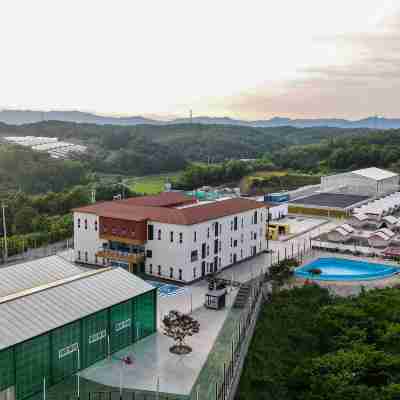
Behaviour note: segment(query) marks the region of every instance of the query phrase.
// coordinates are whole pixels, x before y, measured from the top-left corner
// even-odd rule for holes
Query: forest
[[[48,136],[83,144],[89,147],[88,153],[80,159],[84,162],[89,163],[92,169],[109,173],[121,173],[138,176],[179,170],[184,168],[187,162],[206,162],[217,163],[232,159],[262,158],[267,154],[271,154],[293,145],[306,145],[320,142],[324,139],[367,135],[369,131],[365,129],[311,128],[300,129],[291,127],[263,128],[254,128],[242,126],[190,124],[182,124],[162,126],[154,125],[121,126],[86,124],[51,121],[44,121],[39,123],[16,126],[11,126],[0,123],[0,135]]]
[[[275,165],[280,168],[286,168],[310,172],[326,173],[336,171],[343,171],[368,167],[373,166],[387,168],[391,169],[395,171],[399,171],[400,147],[400,130],[388,130],[390,131],[372,132],[360,136],[342,137],[333,137],[322,141],[316,144],[290,146],[279,151],[273,153],[271,157]]]
[[[393,400],[400,398],[400,288],[375,289],[370,291],[362,291],[358,297],[339,298],[332,295],[325,289],[312,285],[299,288],[284,290],[273,296],[271,301],[262,309],[244,366],[239,388],[238,400]]]

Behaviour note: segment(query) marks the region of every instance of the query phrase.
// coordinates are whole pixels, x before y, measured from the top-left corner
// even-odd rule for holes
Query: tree
[[[38,216],[38,214],[36,210],[31,207],[27,206],[22,208],[15,214],[14,220],[15,222],[15,232],[20,234],[24,234],[32,231],[33,222]]]
[[[163,320],[164,328],[164,334],[174,340],[176,344],[170,348],[170,351],[177,354],[186,354],[192,351],[191,347],[185,344],[185,339],[199,332],[200,323],[188,315],[175,310],[171,310],[168,314],[164,316]]]

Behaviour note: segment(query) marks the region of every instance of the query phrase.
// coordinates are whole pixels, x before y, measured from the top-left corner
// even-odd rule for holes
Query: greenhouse
[[[45,387],[49,387],[138,340],[156,331],[156,320],[157,296],[156,289],[137,277],[121,269],[104,269],[87,272],[5,296],[0,298],[0,398],[24,399],[42,392]]]

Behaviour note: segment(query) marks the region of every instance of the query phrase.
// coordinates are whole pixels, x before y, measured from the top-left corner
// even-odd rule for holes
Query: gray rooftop
[[[79,267],[58,256],[51,256],[32,261],[11,266],[2,268],[0,270],[0,297],[3,297],[13,293],[50,283],[55,281],[73,276],[78,275],[87,270],[87,269]]]
[[[54,282],[41,288],[36,288],[20,295],[12,295],[7,298],[0,298],[0,350],[24,341],[112,306],[154,289],[151,285],[134,275],[120,268],[116,268],[84,273],[80,276],[68,278],[64,281]]]

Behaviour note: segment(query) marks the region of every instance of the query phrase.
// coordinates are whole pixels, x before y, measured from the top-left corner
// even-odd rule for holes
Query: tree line
[[[129,197],[137,195],[133,191],[119,183],[113,184],[96,184],[85,186],[77,186],[71,189],[60,192],[50,192],[40,195],[30,195],[23,192],[9,193],[3,196],[2,201],[5,206],[5,217],[8,240],[9,255],[20,253],[29,248],[34,248],[70,238],[73,234],[73,221],[71,209],[90,204],[92,200],[92,191],[96,192],[96,201],[112,200],[117,195],[123,195]],[[3,225],[0,224],[0,251],[3,255],[4,247],[4,236]]]

